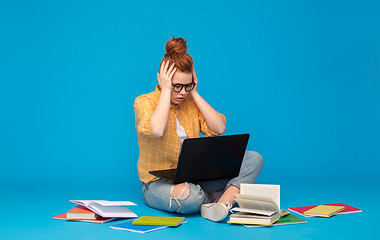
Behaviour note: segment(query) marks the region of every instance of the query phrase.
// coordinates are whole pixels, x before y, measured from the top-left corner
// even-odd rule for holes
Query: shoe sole
[[[202,205],[201,208],[201,216],[206,219],[216,222],[218,222],[224,220],[228,214],[228,212],[222,205],[218,204],[213,204],[210,206],[206,206]]]

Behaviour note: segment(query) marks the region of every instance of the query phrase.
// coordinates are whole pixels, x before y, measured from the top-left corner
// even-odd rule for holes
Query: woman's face
[[[172,85],[178,85],[176,84],[183,85],[187,85],[193,83],[193,78],[192,73],[186,73],[178,71],[174,74],[174,75],[172,79]],[[185,90],[185,86],[183,86],[180,92],[176,92],[174,91],[174,87],[172,88],[171,97],[171,103],[176,104],[180,104],[186,97],[186,96],[190,93]]]

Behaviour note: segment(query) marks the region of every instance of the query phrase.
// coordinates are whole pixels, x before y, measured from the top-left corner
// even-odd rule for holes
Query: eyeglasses
[[[179,84],[172,84],[173,88],[173,91],[176,92],[181,92],[183,88],[184,87],[185,87],[185,91],[189,92],[194,89],[195,85],[196,85],[194,81],[193,82],[185,85]]]

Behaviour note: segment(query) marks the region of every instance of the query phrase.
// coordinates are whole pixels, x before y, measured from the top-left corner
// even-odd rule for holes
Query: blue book
[[[144,233],[148,232],[165,228],[169,227],[167,226],[151,226],[141,225],[133,225],[131,220],[129,221],[123,222],[118,224],[112,225],[109,227],[111,228],[119,230],[123,230],[135,232]]]

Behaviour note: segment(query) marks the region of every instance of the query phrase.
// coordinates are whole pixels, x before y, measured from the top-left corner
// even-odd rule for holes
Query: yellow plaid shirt
[[[138,135],[139,154],[138,165],[138,173],[141,181],[145,183],[159,179],[149,173],[149,171],[176,168],[177,166],[180,149],[180,140],[177,134],[177,128],[176,117],[185,130],[189,138],[200,138],[200,131],[205,137],[216,136],[218,135],[210,130],[202,114],[190,94],[178,105],[171,105],[170,107],[168,123],[166,128],[166,132],[162,138],[155,138],[152,133],[150,125],[150,119],[158,103],[161,93],[157,85],[155,92],[144,94],[136,98],[134,105],[136,130]],[[225,121],[226,123],[226,118],[222,115]]]

